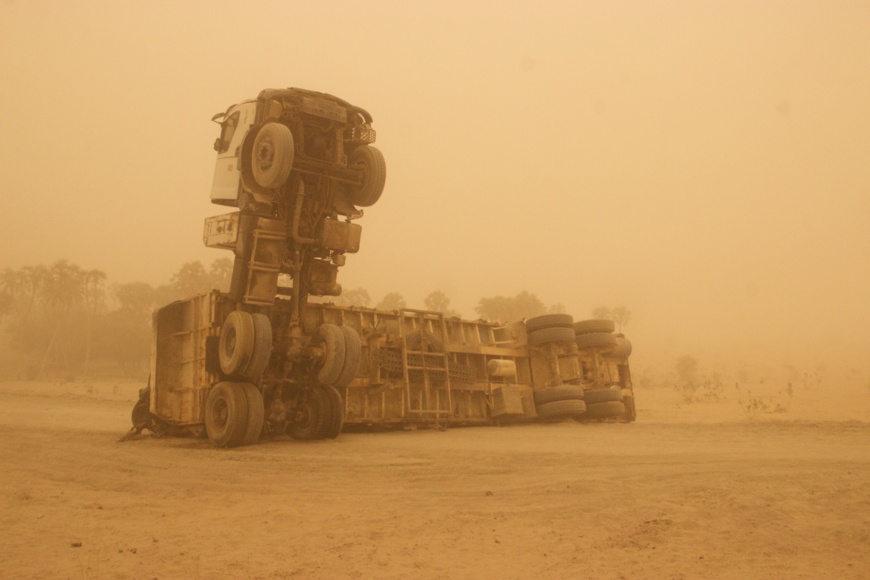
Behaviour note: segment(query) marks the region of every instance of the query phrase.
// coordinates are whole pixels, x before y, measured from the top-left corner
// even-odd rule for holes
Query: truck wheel
[[[590,404],[587,405],[587,411],[584,418],[589,419],[603,419],[624,416],[626,412],[625,404],[621,401],[613,401]]]
[[[329,405],[325,393],[322,389],[315,387],[307,390],[297,408],[294,420],[287,428],[287,433],[292,437],[299,440],[311,440],[323,437],[325,423],[329,416]]]
[[[618,358],[626,358],[632,353],[632,343],[626,338],[617,336],[617,344],[612,350],[607,353],[607,357]]]
[[[576,335],[591,333],[613,333],[615,330],[615,324],[613,320],[607,319],[591,319],[589,320],[578,321],[573,324]]]
[[[573,342],[575,338],[573,328],[569,327],[552,327],[541,329],[528,333],[528,344],[531,346],[536,346],[548,343],[557,342]]]
[[[258,313],[251,316],[254,330],[253,335],[253,339],[252,352],[249,363],[242,374],[245,377],[256,381],[262,376],[268,364],[272,349],[272,331],[271,322],[268,316]]]
[[[221,369],[225,375],[236,375],[244,369],[250,360],[253,353],[254,341],[254,323],[250,314],[246,312],[237,310],[230,313],[221,329],[219,345],[219,360]]]
[[[231,447],[239,444],[246,433],[248,415],[247,400],[244,390],[237,384],[226,382],[221,382],[212,387],[207,399],[205,413],[205,422],[206,432],[211,443],[218,447]]]
[[[539,405],[562,400],[584,400],[584,389],[580,386],[563,384],[554,387],[546,388],[540,391],[535,391],[534,396],[535,403]]]
[[[317,332],[311,343],[323,350],[322,362],[317,374],[317,382],[322,385],[333,385],[339,377],[344,366],[346,348],[344,334],[338,326],[327,322],[318,327]]]
[[[294,157],[294,140],[290,129],[286,126],[279,123],[271,122],[264,125],[259,129],[253,143],[251,155],[251,167],[254,178],[257,184],[264,188],[273,189],[282,187],[287,180],[292,169]]]
[[[589,349],[596,348],[604,350],[609,350],[615,348],[618,342],[617,337],[611,334],[595,332],[596,333],[587,333],[576,336],[576,343],[579,349]]]
[[[345,346],[345,355],[342,370],[334,384],[338,388],[345,388],[350,384],[356,375],[360,363],[361,355],[361,342],[359,336],[355,330],[351,327],[342,325],[340,328],[343,335]]]
[[[530,318],[525,321],[525,325],[527,332],[532,332],[539,329],[561,327],[572,328],[573,322],[573,318],[571,315],[562,313],[551,313]]]
[[[536,405],[538,417],[543,420],[557,420],[579,416],[585,413],[587,409],[586,405],[583,400],[575,399],[563,400]]]
[[[358,146],[351,154],[349,158],[349,167],[363,170],[363,179],[361,184],[350,191],[351,202],[355,205],[363,207],[371,206],[378,201],[384,189],[386,176],[385,160],[381,152],[373,146]]]
[[[239,385],[244,392],[246,398],[248,414],[245,432],[240,441],[240,445],[248,445],[256,443],[259,439],[263,429],[265,418],[265,414],[264,401],[262,395],[257,387],[249,383]]]
[[[339,392],[333,386],[327,386],[322,389],[324,391],[329,402],[329,410],[330,408],[329,418],[325,425],[323,437],[333,439],[337,437],[342,430],[344,418],[344,408],[343,401]]]
[[[599,388],[586,390],[584,396],[587,405],[597,404],[607,402],[622,401],[622,391],[618,388],[608,388]]]

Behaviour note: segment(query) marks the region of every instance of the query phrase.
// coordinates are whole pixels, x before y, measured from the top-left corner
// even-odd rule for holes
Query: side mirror
[[[213,147],[215,151],[220,152],[222,148],[222,139],[219,137],[215,139],[215,141]]]

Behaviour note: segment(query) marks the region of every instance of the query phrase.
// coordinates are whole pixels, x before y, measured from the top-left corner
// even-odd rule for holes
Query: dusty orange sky
[[[217,126],[208,121],[213,114],[266,88],[296,86],[334,94],[371,111],[388,167],[387,188],[379,203],[365,211],[362,250],[339,275],[344,288],[365,287],[375,300],[397,290],[415,307],[430,290],[444,289],[462,314],[470,317],[479,297],[530,291],[583,319],[599,304],[628,306],[635,316],[626,330],[646,357],[693,352],[705,356],[776,352],[779,359],[845,355],[850,363],[866,369],[870,340],[870,4],[863,2],[314,2],[53,2],[2,0],[0,4],[0,120],[2,268],[52,262],[60,258],[108,272],[111,282],[164,282],[186,260],[210,261],[223,254],[201,246],[202,219],[223,211],[209,202]]]

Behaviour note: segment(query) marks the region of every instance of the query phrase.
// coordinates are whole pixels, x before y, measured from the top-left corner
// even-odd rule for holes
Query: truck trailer
[[[213,146],[218,154],[211,195],[213,203],[232,207],[235,211],[206,219],[203,238],[206,246],[233,251],[234,260],[229,292],[215,291],[166,305],[153,313],[151,375],[133,409],[131,434],[147,430],[170,435],[205,435],[217,447],[249,445],[266,436],[285,434],[300,439],[336,438],[343,429],[438,427],[568,419],[634,421],[635,404],[628,362],[632,344],[607,320],[574,320],[570,314],[555,313],[507,323],[464,320],[437,312],[412,309],[392,311],[337,306],[328,300],[342,293],[336,275],[348,255],[360,250],[362,210],[378,202],[387,176],[383,155],[372,144],[377,136],[366,111],[330,94],[294,88],[265,91],[212,117],[222,129]]]

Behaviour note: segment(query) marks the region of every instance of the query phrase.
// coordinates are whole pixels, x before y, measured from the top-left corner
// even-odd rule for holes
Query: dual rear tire
[[[622,389],[618,388],[605,387],[592,389],[585,391],[585,399],[587,403],[587,412],[581,420],[591,420],[595,421],[611,419],[622,419],[628,422],[634,421],[634,408],[633,397],[623,397]]]
[[[538,419],[545,421],[557,421],[569,418],[578,418],[586,412],[587,408],[584,398],[584,391],[582,387],[577,385],[562,384],[535,392],[534,397]]]
[[[211,443],[218,447],[231,447],[253,444],[258,440],[263,430],[265,415],[263,398],[258,388],[249,383],[220,382],[213,386],[208,395],[205,412],[205,426],[207,435]]]
[[[345,388],[350,384],[356,375],[361,359],[361,342],[359,336],[355,330],[348,326],[340,326],[324,322],[317,330],[311,344],[320,351],[319,361],[314,377],[319,385],[340,388]]]

